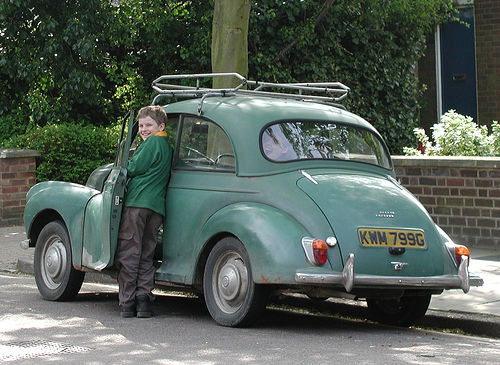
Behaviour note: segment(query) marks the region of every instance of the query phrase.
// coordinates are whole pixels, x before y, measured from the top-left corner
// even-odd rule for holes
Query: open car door
[[[82,267],[100,271],[113,265],[114,261],[114,255],[116,250],[122,209],[127,179],[127,172],[128,156],[131,144],[137,132],[137,124],[134,124],[134,113],[132,110],[124,119],[120,138],[118,144],[115,160],[110,173],[104,184],[102,192],[93,196],[89,201],[85,210],[82,261]],[[125,139],[124,137],[128,119],[128,132]]]

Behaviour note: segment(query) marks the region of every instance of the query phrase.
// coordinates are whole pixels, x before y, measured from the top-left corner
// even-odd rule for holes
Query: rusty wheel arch
[[[63,218],[57,211],[50,209],[46,209],[46,210],[39,212],[35,218],[33,219],[31,224],[27,233],[27,237],[29,240],[29,247],[35,247],[39,235],[44,226],[45,226],[52,221],[56,220],[60,220],[64,222]]]
[[[196,264],[195,271],[193,279],[193,286],[202,293],[203,291],[203,274],[207,259],[211,251],[216,244],[222,239],[228,237],[232,237],[240,239],[232,233],[228,232],[219,232],[208,239],[204,245],[199,256]]]

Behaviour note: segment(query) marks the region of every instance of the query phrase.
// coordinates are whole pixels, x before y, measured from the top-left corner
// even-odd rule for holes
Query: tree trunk
[[[212,30],[211,63],[212,61],[212,72],[216,73],[225,72],[236,72],[247,78],[248,73],[248,28],[251,3],[249,0],[215,0]],[[213,88],[221,88],[230,87],[240,84],[236,79],[228,78],[216,78],[213,83]]]
[[[236,72],[245,77],[248,75],[248,28],[251,3],[249,0],[215,0],[212,30],[211,60],[212,66],[212,72],[216,73],[227,72]],[[211,127],[208,133],[208,155],[215,157],[220,150],[225,151],[232,151],[232,147],[226,138],[222,138],[218,133],[224,133]],[[213,88],[230,88],[240,84],[239,80],[231,77],[220,77],[213,80]]]

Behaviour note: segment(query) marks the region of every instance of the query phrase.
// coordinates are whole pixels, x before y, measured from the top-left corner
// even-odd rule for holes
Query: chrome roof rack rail
[[[208,73],[200,74],[163,75],[154,80],[152,84],[153,89],[159,94],[153,99],[152,105],[162,96],[194,98],[201,98],[198,111],[201,115],[203,102],[206,97],[215,96],[256,95],[260,96],[284,98],[297,100],[318,101],[337,103],[346,97],[350,91],[350,88],[339,82],[301,83],[276,83],[248,80],[237,73]],[[239,84],[232,88],[226,88],[218,89],[201,87],[199,82],[203,79],[210,80],[219,77],[232,77],[239,80]],[[180,85],[171,82],[175,80],[185,80],[190,79],[196,80],[196,85]],[[273,89],[278,91],[268,91]]]

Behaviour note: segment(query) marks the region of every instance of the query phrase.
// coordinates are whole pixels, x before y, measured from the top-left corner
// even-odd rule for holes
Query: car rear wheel
[[[382,323],[400,326],[411,326],[424,316],[430,303],[431,295],[415,296],[404,296],[398,299],[367,299],[368,311],[370,318]]]
[[[82,285],[85,273],[74,269],[72,263],[72,256],[69,236],[65,226],[62,221],[54,221],[47,224],[41,231],[38,238],[35,249],[34,262],[34,268],[35,280],[39,291],[44,299],[54,301],[62,301],[71,299],[76,296]]]
[[[236,239],[231,237],[223,239],[215,245],[208,257],[205,268],[203,281],[205,302],[210,313],[216,322],[224,326],[239,327],[248,325],[255,321],[265,308],[268,295],[267,287],[253,283],[249,257],[242,243]]]

